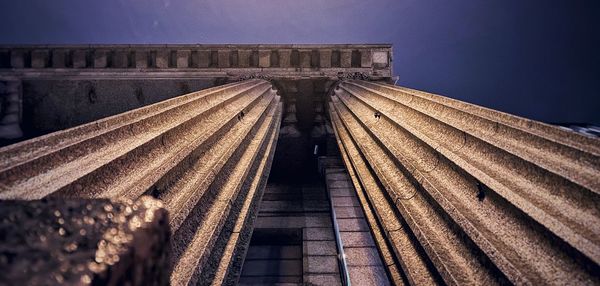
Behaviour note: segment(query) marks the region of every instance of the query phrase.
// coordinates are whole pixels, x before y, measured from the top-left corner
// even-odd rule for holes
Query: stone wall
[[[391,77],[391,45],[194,45],[190,45],[83,45],[61,46],[0,46],[0,69],[160,69],[212,69],[251,68],[268,69],[272,68],[287,69],[309,69],[362,68],[369,74],[374,76]]]
[[[13,114],[3,119],[0,128],[1,145],[11,143],[65,129],[154,103],[189,92],[251,78],[261,78],[279,82],[308,81],[315,81],[318,85],[327,80],[329,85],[342,78],[358,78],[380,80],[389,80],[392,75],[392,51],[390,45],[191,45],[63,45],[59,46],[35,45],[0,46],[0,82],[11,82],[6,87],[19,92],[2,95],[6,102],[12,102],[8,109],[20,111],[17,119]],[[283,101],[290,99],[297,100],[295,96],[286,96]]]

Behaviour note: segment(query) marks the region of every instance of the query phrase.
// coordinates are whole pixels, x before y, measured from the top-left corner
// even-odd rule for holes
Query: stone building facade
[[[1,227],[17,237],[0,241],[0,265],[7,270],[0,280],[28,283],[115,284],[255,284],[286,283],[300,285],[563,284],[599,284],[600,266],[600,141],[574,132],[437,95],[392,85],[392,47],[388,45],[96,45],[88,46],[0,46],[0,136],[8,145],[0,149],[0,198],[4,207]],[[20,219],[38,223],[32,213],[51,214],[38,231],[13,226]],[[62,268],[64,260],[81,267]],[[46,265],[30,257],[45,257]],[[70,208],[56,207],[63,200]]]

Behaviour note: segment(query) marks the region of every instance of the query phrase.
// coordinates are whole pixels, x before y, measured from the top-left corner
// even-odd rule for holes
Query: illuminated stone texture
[[[248,228],[246,221],[250,214],[248,210],[262,191],[270,166],[281,119],[281,103],[270,83],[263,80],[247,80],[188,94],[87,124],[26,141],[0,149],[0,182],[2,182],[1,199],[80,198],[104,198],[135,199],[143,195],[150,195],[161,200],[169,214],[169,224],[172,234],[172,265],[171,285],[194,284],[203,270],[206,262],[220,235],[235,247],[239,235]],[[219,273],[228,271],[231,250],[224,254],[222,264],[218,267]],[[222,233],[224,223],[230,218],[234,218],[235,226]]]
[[[544,124],[432,94],[390,85],[356,80],[343,81],[332,93],[329,111],[344,160],[358,193],[364,192],[383,229],[381,233],[393,248],[393,253],[409,283],[421,285],[438,284],[492,284],[508,282],[518,284],[598,284],[600,255],[600,146],[599,141]]]
[[[38,201],[0,201],[0,269],[0,285],[9,282],[13,285],[164,285],[168,283],[169,255],[169,239],[168,216],[160,201],[146,196],[136,201],[85,200],[81,199],[49,199]]]

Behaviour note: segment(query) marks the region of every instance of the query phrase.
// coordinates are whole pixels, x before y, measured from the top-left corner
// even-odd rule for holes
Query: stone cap
[[[207,45],[201,44],[125,45],[0,45],[0,76],[29,72],[41,72],[65,73],[74,72],[118,72],[121,78],[125,73],[134,71],[148,73],[160,71],[169,73],[222,72],[229,74],[255,73],[276,74],[280,77],[300,77],[317,75],[331,77],[341,73],[360,73],[381,79],[392,78],[392,46],[388,44],[213,44]]]

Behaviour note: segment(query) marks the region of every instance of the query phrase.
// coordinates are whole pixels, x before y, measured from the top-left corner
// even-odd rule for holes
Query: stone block
[[[259,259],[302,259],[302,251],[300,245],[252,245],[248,250],[246,254],[246,259],[252,260]]]
[[[335,240],[334,236],[333,231],[331,228],[304,228],[303,231],[303,239],[306,240]]]
[[[312,50],[299,50],[299,54],[300,58],[299,60],[300,64],[300,67],[305,68],[310,68],[311,66],[311,60]]]
[[[352,50],[348,49],[343,49],[341,50],[340,51],[340,66],[343,68],[347,68],[351,67],[352,63]]]
[[[242,272],[242,276],[298,276],[302,275],[302,259],[296,259],[294,260],[248,260],[244,261],[244,266]]]
[[[357,198],[352,196],[348,197],[348,196],[341,197],[337,196],[339,197],[332,197],[332,202],[334,207],[359,207],[360,203]]]
[[[330,192],[331,196],[334,197],[344,197],[355,196],[355,193],[353,189],[347,188],[338,188],[334,189],[331,189]]]
[[[337,219],[338,218],[364,218],[363,210],[359,207],[336,207],[335,210]]]
[[[44,68],[48,66],[49,56],[49,51],[44,49],[45,50],[33,50],[31,53],[31,67],[34,68]]]
[[[243,68],[251,67],[250,66],[250,59],[252,52],[251,50],[238,50],[238,67]]]
[[[24,68],[25,66],[25,51],[16,49],[10,51],[10,63],[12,68]]]
[[[75,51],[74,49],[72,56],[73,68],[83,68],[87,67],[87,50],[77,49]]]
[[[148,66],[148,53],[145,51],[140,50],[136,50],[135,53],[135,67],[138,68],[147,68]]]
[[[279,66],[282,68],[287,68],[291,67],[291,50],[289,49],[280,49],[278,50],[279,60]]]
[[[334,286],[341,285],[341,283],[340,276],[336,274],[309,274],[304,276],[304,281],[306,285],[317,286]]]
[[[372,67],[372,51],[367,49],[362,49],[364,50],[360,50],[361,58],[361,67]]]
[[[55,68],[65,68],[66,66],[66,61],[69,51],[64,49],[57,49],[52,51],[52,67]]]
[[[188,68],[189,66],[191,51],[189,50],[178,50],[176,53],[176,64],[177,68]]]
[[[102,49],[96,49],[93,54],[93,58],[94,68],[106,68],[107,66],[107,51]]]
[[[217,63],[219,68],[229,68],[231,64],[230,61],[230,53],[231,51],[227,49],[228,50],[219,50],[217,51],[218,57],[218,63]]]
[[[344,249],[344,252],[346,256],[347,264],[350,266],[381,266],[383,265],[377,248],[373,247],[349,247]]]
[[[372,59],[373,65],[377,68],[384,68],[388,66],[389,64],[389,59],[388,52],[386,51],[376,51],[374,52],[373,53]]]
[[[304,244],[304,255],[337,255],[337,249],[335,241],[331,240],[332,241],[305,241]]]
[[[112,67],[117,68],[127,68],[128,66],[128,57],[129,51],[125,50],[118,50],[113,53],[112,66]]]
[[[349,188],[353,188],[353,186],[351,182],[349,181],[329,181],[328,184],[328,188],[333,189],[338,188],[342,188],[344,189]]]
[[[305,262],[306,264],[304,270],[309,273],[339,273],[338,262],[337,256],[310,256],[306,257]]]
[[[271,54],[271,50],[259,50],[259,67],[263,68],[267,68],[271,66],[271,60],[270,62]]]
[[[328,216],[318,216],[320,217],[314,216],[309,216],[305,217],[305,226],[308,227],[332,227],[331,220],[332,219]]]
[[[53,284],[70,285],[88,284],[93,285],[114,285],[118,283],[128,285],[167,285],[169,281],[169,231],[168,216],[160,201],[147,197],[143,197],[135,202],[120,202],[105,200],[61,199],[46,199],[39,201],[0,201],[0,232],[8,235],[0,236],[0,267],[2,271],[2,281],[12,285],[49,285]]]
[[[155,61],[157,69],[158,68],[168,68],[169,66],[169,58],[170,54],[168,50],[161,49],[156,52],[156,57]]]
[[[328,49],[320,49],[319,52],[319,58],[320,56],[319,63],[319,67],[322,68],[330,68],[331,66],[331,62],[332,50]]]
[[[349,274],[352,285],[381,286],[391,285],[385,270],[384,266],[349,266]]]
[[[339,228],[340,231],[369,231],[369,227],[367,223],[366,223],[364,219],[348,218],[338,218],[337,221]]]
[[[197,61],[198,67],[202,68],[206,68],[210,66],[211,56],[211,52],[207,50],[199,50],[197,53],[197,57],[198,57]]]
[[[370,232],[365,231],[363,232],[340,232],[341,239],[344,247],[375,247],[375,244]]]
[[[265,217],[259,216],[256,220],[255,225],[255,229],[262,228],[300,228],[305,227],[305,218],[301,217]]]
[[[329,211],[330,207],[329,202],[326,200],[304,200],[303,205],[304,212],[305,211]]]

